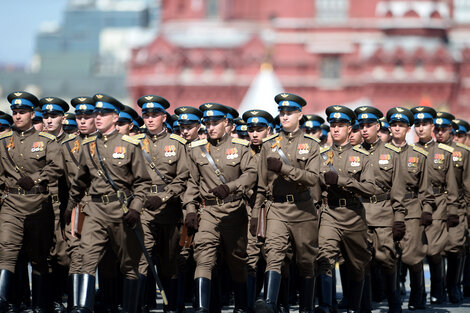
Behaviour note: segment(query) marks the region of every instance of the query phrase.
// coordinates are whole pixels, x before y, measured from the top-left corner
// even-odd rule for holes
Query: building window
[[[339,79],[341,74],[341,60],[339,56],[324,56],[321,62],[321,78],[324,79]]]
[[[217,18],[219,15],[219,0],[206,0],[206,16],[209,18]]]
[[[349,5],[349,0],[315,0],[316,18],[320,20],[343,20],[348,17]]]
[[[454,17],[457,22],[461,22],[468,23],[470,22],[470,0],[454,0]]]

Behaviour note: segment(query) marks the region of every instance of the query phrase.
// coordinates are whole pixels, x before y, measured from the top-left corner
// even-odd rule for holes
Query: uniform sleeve
[[[133,194],[134,198],[130,204],[129,208],[140,212],[146,199],[146,194],[149,189],[151,185],[151,179],[146,167],[144,159],[142,154],[140,150],[140,146],[133,145],[133,154],[131,160],[130,166],[133,176],[132,186],[133,188]]]
[[[431,180],[429,174],[430,168],[428,164],[428,159],[429,158],[425,157],[425,162],[423,162],[423,167],[421,170],[422,174],[419,183],[419,188],[418,197],[419,201],[422,205],[422,211],[432,214],[433,210],[433,206],[435,202],[435,199],[432,190]]]
[[[198,202],[199,197],[200,199],[200,192],[199,187],[200,177],[198,169],[196,165],[191,156],[190,150],[188,151],[186,159],[186,164],[188,169],[189,177],[186,190],[184,193],[182,201],[183,203],[183,207],[186,209],[187,213],[197,212]]]
[[[166,186],[165,191],[159,194],[159,195],[164,203],[171,199],[171,198],[180,196],[184,191],[186,187],[186,184],[189,178],[189,172],[187,164],[186,150],[184,145],[180,145],[179,150],[177,166],[176,171],[176,176],[172,179],[171,183]]]
[[[240,170],[242,174],[236,179],[227,183],[231,193],[236,193],[241,191],[246,194],[248,190],[253,188],[257,178],[257,167],[256,162],[248,148],[244,147],[242,151],[243,151],[243,155],[241,156],[240,165]]]
[[[319,146],[316,142],[312,142],[312,146],[313,152],[310,156],[305,165],[305,169],[298,168],[287,164],[283,162],[280,172],[293,182],[296,182],[306,186],[311,187],[317,184],[319,176],[320,164]]]
[[[46,149],[46,163],[44,167],[39,171],[32,174],[31,173],[31,177],[36,184],[47,184],[58,180],[61,175],[63,175],[63,166],[62,168],[63,160],[62,155],[59,150],[59,146],[58,141],[52,140],[47,143]]]
[[[86,190],[88,189],[91,183],[91,178],[89,168],[86,161],[87,156],[86,155],[87,152],[86,149],[81,149],[79,157],[79,168],[77,173],[71,182],[70,193],[68,204],[68,208],[72,208],[76,206],[80,202],[84,195]]]
[[[338,173],[339,176],[338,181],[338,186],[343,187],[348,190],[355,193],[366,196],[371,196],[377,193],[376,192],[377,188],[375,184],[374,173],[373,167],[371,165],[368,157],[365,157],[363,163],[359,180],[344,174]]]
[[[269,191],[268,180],[268,175],[267,162],[265,162],[266,158],[266,151],[264,143],[261,150],[257,168],[258,170],[258,181],[256,197],[254,206],[250,216],[254,217],[258,216],[259,210],[264,203],[267,198],[267,195]]]
[[[392,182],[392,186],[390,192],[391,203],[394,214],[394,221],[400,221],[404,222],[406,213],[406,209],[403,205],[404,198],[406,191],[406,184],[400,182],[400,174],[404,169],[401,160],[399,153],[394,159],[394,163],[393,168],[394,172]]]
[[[462,174],[462,183],[464,202],[465,200],[467,211],[467,215],[470,215],[470,151],[466,151],[464,155]]]
[[[458,188],[452,159],[452,155],[453,154],[449,153],[449,157],[446,158],[447,164],[446,180],[447,202],[447,211],[448,215],[458,215],[459,199]]]

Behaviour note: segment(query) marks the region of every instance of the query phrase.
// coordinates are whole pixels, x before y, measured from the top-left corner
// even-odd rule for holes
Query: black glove
[[[149,196],[144,205],[148,210],[153,211],[157,210],[162,204],[163,203],[162,199],[158,196],[151,196],[150,198]]]
[[[268,157],[267,160],[267,166],[268,170],[278,173],[280,172],[283,164],[282,161],[276,158],[270,157]]]
[[[456,227],[459,223],[459,216],[454,214],[450,215],[448,215],[447,219],[447,223],[448,227]]]
[[[394,241],[400,241],[404,237],[406,230],[406,226],[404,222],[402,221],[395,221],[392,228],[393,237]]]
[[[226,184],[222,184],[208,191],[212,193],[216,196],[216,197],[220,199],[224,199],[230,194],[230,190],[228,186]]]
[[[467,215],[467,223],[469,229],[470,227],[470,215]]]
[[[133,209],[129,209],[128,211],[123,217],[124,222],[131,228],[133,228],[136,226],[140,219],[140,213]]]
[[[18,185],[22,188],[27,191],[29,191],[33,188],[35,184],[32,178],[28,176],[23,176],[25,177],[21,177],[17,182]]]
[[[423,212],[421,216],[420,223],[420,225],[425,226],[425,227],[431,225],[432,223],[432,214],[428,212]]]
[[[338,175],[336,172],[332,171],[329,171],[325,173],[324,174],[325,183],[328,185],[337,185],[339,176]]]
[[[258,218],[251,218],[250,221],[249,229],[250,233],[253,237],[256,237],[257,233],[257,230]]]
[[[199,224],[198,217],[197,213],[193,212],[191,212],[186,214],[185,223],[189,231],[196,232],[197,232]]]

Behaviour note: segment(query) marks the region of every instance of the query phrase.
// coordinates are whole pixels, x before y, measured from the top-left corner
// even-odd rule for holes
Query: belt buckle
[[[220,199],[216,197],[215,202],[216,200],[217,205],[222,205],[226,202],[222,199]]]
[[[58,203],[59,202],[59,198],[57,194],[52,194],[54,195],[51,195],[52,202],[54,203]]]
[[[218,176],[222,175],[221,174],[220,170],[218,168],[216,171],[215,169],[215,174]]]
[[[17,188],[18,194],[19,195],[25,195],[26,193],[26,192],[23,188],[19,187]]]
[[[156,185],[151,185],[150,192],[153,193],[158,193],[158,186]]]
[[[342,207],[346,207],[347,205],[347,200],[344,198],[340,198],[339,201],[339,206]]]
[[[378,202],[377,197],[378,196],[374,195],[370,197],[369,202],[374,204]]]
[[[110,200],[109,202],[109,198],[108,195],[102,195],[101,198],[102,203],[106,205],[109,204]]]
[[[289,203],[294,203],[294,196],[293,194],[289,194],[284,197],[286,197],[286,201]]]

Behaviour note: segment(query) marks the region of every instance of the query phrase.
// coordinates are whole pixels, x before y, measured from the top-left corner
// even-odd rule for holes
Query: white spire
[[[283,92],[284,90],[280,82],[274,72],[271,64],[263,63],[260,68],[259,72],[252,82],[237,111],[241,114],[252,109],[258,109],[268,111],[274,118],[278,113],[278,107],[274,99],[276,95]]]

